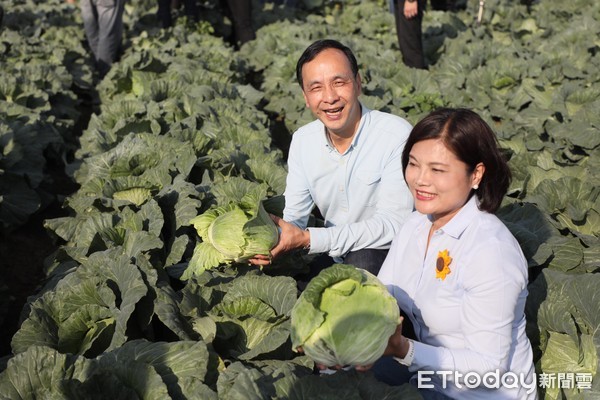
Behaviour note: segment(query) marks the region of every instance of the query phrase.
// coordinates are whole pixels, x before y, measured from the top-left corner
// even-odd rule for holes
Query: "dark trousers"
[[[100,78],[103,78],[110,69],[112,64],[119,58],[123,32],[123,16],[125,0],[80,0],[79,4],[87,41],[95,58],[96,64]]]
[[[238,46],[256,38],[251,20],[252,16],[252,0],[226,0],[227,4],[230,11],[233,24],[234,43]]]
[[[171,0],[158,0],[158,5],[157,18],[163,28],[167,28],[173,25],[171,5]],[[197,22],[199,17],[199,12],[196,0],[183,0],[185,15],[191,20]]]
[[[344,264],[352,265],[365,270],[375,275],[377,275],[388,253],[388,250],[364,249],[348,253],[344,259]]]
[[[394,0],[394,14],[396,26],[396,31],[399,45],[405,65],[415,68],[424,69],[426,68],[423,49],[422,34],[422,26],[423,12],[426,5],[426,0],[419,0],[418,15],[408,20],[404,15],[404,4],[405,0]]]
[[[377,275],[386,256],[389,250],[364,249],[348,253],[345,257],[343,263],[345,264],[352,265],[370,272],[375,275]],[[295,277],[298,283],[299,290],[304,290],[309,281],[320,273],[324,269],[331,266],[336,263],[328,254],[321,254],[313,259],[309,265],[310,271],[304,274],[298,275]]]
[[[385,356],[376,361],[371,370],[374,374],[376,379],[389,385],[394,386],[399,386],[409,382],[411,376],[417,374],[417,372],[411,373],[406,366],[404,366],[395,361],[391,356]],[[419,389],[419,393],[424,400],[451,400],[451,398],[431,389]],[[417,382],[411,382],[415,384]]]
[[[427,5],[427,0],[418,0],[418,15],[408,20],[404,15],[404,4],[405,0],[394,0],[394,14],[398,41],[405,65],[415,68],[426,69],[426,64],[423,50],[422,31],[422,27],[423,13]],[[431,6],[433,10],[448,11],[454,11],[459,7],[454,0],[430,0]]]

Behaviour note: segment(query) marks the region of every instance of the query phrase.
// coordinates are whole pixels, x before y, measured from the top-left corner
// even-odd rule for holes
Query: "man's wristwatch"
[[[399,363],[406,366],[410,366],[411,365],[414,358],[414,344],[413,340],[409,339],[408,340],[409,344],[409,348],[404,358],[394,357],[392,358],[395,360]]]
[[[309,244],[304,245],[302,249],[306,251],[310,251],[310,239],[308,243]],[[305,230],[305,231],[310,232],[307,227]]]

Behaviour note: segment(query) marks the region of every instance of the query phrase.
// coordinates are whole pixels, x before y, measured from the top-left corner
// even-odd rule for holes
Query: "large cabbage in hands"
[[[224,206],[214,207],[189,221],[195,228],[202,241],[196,245],[192,258],[182,278],[187,279],[194,273],[199,273],[222,264],[229,264],[233,262],[242,262],[260,254],[267,256],[278,240],[278,231],[277,227],[263,207],[262,200],[266,195],[265,187],[259,186],[244,195],[239,201],[230,203]]]
[[[309,282],[292,309],[291,318],[291,339],[294,348],[302,347],[305,354],[317,363],[327,366],[344,365],[370,365],[381,357],[387,345],[389,337],[393,334],[400,321],[399,308],[395,299],[377,277],[366,271],[350,265],[337,264],[325,269]]]

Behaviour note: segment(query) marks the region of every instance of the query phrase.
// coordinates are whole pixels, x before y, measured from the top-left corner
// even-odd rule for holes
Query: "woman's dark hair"
[[[492,213],[498,210],[510,184],[511,174],[508,164],[499,147],[496,136],[488,124],[476,113],[467,109],[459,108],[443,108],[432,112],[414,126],[405,145],[402,155],[402,164],[404,175],[409,161],[409,156],[413,146],[418,142],[430,139],[441,139],[445,146],[463,162],[467,164],[469,173],[473,172],[478,163],[483,163],[485,171],[478,188],[474,190],[480,201],[479,209]]]
[[[354,77],[358,76],[358,66],[357,61],[351,49],[336,40],[328,39],[322,39],[314,42],[306,48],[296,64],[296,74],[297,80],[301,88],[303,88],[302,69],[305,64],[311,61],[319,54],[323,51],[331,48],[340,50],[345,54],[350,64]]]

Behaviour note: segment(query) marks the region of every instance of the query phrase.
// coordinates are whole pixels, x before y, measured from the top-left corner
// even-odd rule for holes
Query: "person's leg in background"
[[[82,18],[84,26],[84,30],[86,35],[87,41],[95,59],[97,60],[98,44],[99,36],[98,17],[97,12],[95,4],[95,0],[80,0],[80,9],[82,14]]]
[[[424,69],[426,68],[425,60],[423,51],[422,32],[422,26],[423,12],[426,5],[426,0],[418,0],[418,12],[416,16],[409,19],[404,16],[404,6],[405,0],[394,0],[394,14],[398,41],[405,65],[415,68]]]
[[[455,7],[455,1],[453,0],[430,0],[431,7],[433,10],[446,11],[453,11]]]
[[[158,0],[157,18],[162,28],[167,28],[172,26],[172,19],[171,0]]]
[[[198,22],[199,20],[199,11],[196,0],[183,0],[184,7],[185,11],[185,14],[188,20],[188,22]]]
[[[111,66],[118,58],[122,40],[123,28],[123,22],[122,20],[124,9],[125,0],[97,0],[98,30],[98,42],[97,55],[98,71],[101,78],[105,76]]]
[[[251,20],[252,4],[251,0],[227,0],[227,4],[230,10],[232,16],[234,40],[236,47],[256,38]]]

